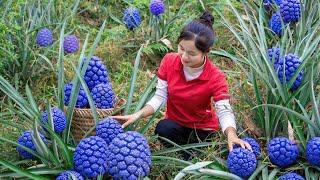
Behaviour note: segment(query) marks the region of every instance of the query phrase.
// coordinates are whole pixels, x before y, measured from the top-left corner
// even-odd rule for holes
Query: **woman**
[[[158,123],[154,133],[166,138],[178,144],[193,143],[206,140],[206,138],[219,129],[219,121],[222,130],[227,137],[229,151],[231,151],[234,144],[239,144],[241,147],[251,149],[250,145],[237,137],[235,118],[229,102],[228,86],[224,74],[208,58],[209,51],[214,42],[215,35],[212,27],[213,17],[209,12],[205,12],[200,18],[189,23],[183,28],[178,39],[178,53],[167,53],[161,62],[157,75],[158,81],[155,94],[144,108],[133,114],[124,116],[114,116],[113,118],[127,121],[122,125],[125,127],[139,119],[146,117],[152,114],[160,107],[162,103],[167,103],[166,117]],[[164,143],[167,147],[171,144]],[[215,107],[215,110],[211,107]],[[213,98],[214,104],[212,102]]]

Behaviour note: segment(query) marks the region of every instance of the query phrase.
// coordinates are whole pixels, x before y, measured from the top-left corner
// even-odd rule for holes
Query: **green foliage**
[[[217,12],[223,20],[223,24],[234,34],[244,51],[234,48],[235,55],[225,51],[213,51],[213,53],[228,57],[234,61],[246,73],[248,81],[252,86],[255,95],[255,99],[250,98],[250,96],[243,88],[243,93],[246,95],[244,99],[253,109],[255,113],[254,120],[263,130],[267,139],[282,134],[287,134],[286,130],[287,124],[286,118],[292,124],[299,139],[305,146],[305,135],[308,132],[302,132],[303,122],[299,119],[284,112],[267,106],[263,106],[263,104],[276,104],[295,109],[299,112],[302,113],[298,105],[294,102],[299,99],[304,107],[310,102],[310,81],[304,79],[304,85],[294,92],[290,92],[289,88],[298,74],[298,72],[284,87],[280,82],[274,69],[272,63],[268,60],[267,49],[271,46],[279,46],[285,54],[291,52],[299,55],[303,62],[297,71],[304,69],[306,73],[305,79],[311,76],[315,76],[319,72],[310,73],[309,69],[318,64],[316,56],[319,52],[317,45],[320,41],[317,30],[319,27],[319,19],[314,16],[307,16],[303,13],[301,22],[298,25],[286,28],[283,37],[276,43],[277,38],[266,28],[268,16],[260,3],[254,3],[242,2],[244,11],[239,10],[228,0],[228,5],[231,11],[235,14],[240,26],[235,25],[224,18],[222,12]],[[313,3],[309,0],[306,4],[310,9],[303,10],[303,12],[309,12],[312,14],[318,14],[318,6],[308,6]],[[243,16],[247,16],[248,20],[243,20]],[[307,123],[312,124],[312,120],[308,120]],[[241,83],[239,87],[244,87]],[[311,64],[313,61],[315,64]]]
[[[170,50],[170,48],[164,44],[162,43],[155,43],[151,44],[147,46],[143,49],[143,52],[147,55],[162,54],[164,54]]]
[[[286,136],[297,139],[301,148],[303,155],[308,137],[319,136],[320,131],[319,126],[319,88],[319,67],[320,63],[319,58],[319,47],[320,41],[319,30],[320,26],[319,11],[320,4],[319,1],[306,1],[302,0],[302,16],[300,20],[297,24],[291,24],[285,28],[284,33],[281,37],[276,37],[268,27],[268,21],[270,16],[265,10],[261,1],[240,1],[241,6],[237,6],[229,0],[226,1],[227,8],[225,12],[216,9],[216,12],[222,20],[221,22],[233,35],[237,41],[237,46],[231,47],[233,51],[217,50],[210,53],[229,58],[240,68],[246,79],[237,84],[242,93],[241,100],[251,107],[253,114],[252,118],[254,122],[263,132],[263,138],[270,139],[277,136]],[[282,54],[294,53],[300,57],[302,62],[295,74],[290,81],[282,85],[273,66],[273,62],[268,59],[267,50],[272,47],[280,47]],[[256,171],[249,179],[261,178],[264,179],[274,179],[285,171],[289,171],[293,169],[303,172],[308,180],[319,176],[319,169],[308,166],[302,158],[297,166],[291,167],[287,169],[274,169],[270,170],[269,164],[265,161],[258,167]],[[305,71],[304,78],[302,85],[296,91],[291,91],[290,88],[301,69]],[[234,15],[236,21],[235,23],[224,17],[226,12]],[[289,122],[293,128],[293,137],[288,126]],[[300,168],[302,163],[305,168]]]
[[[166,1],[166,12],[158,18],[152,16],[149,10],[149,0],[128,0],[65,1],[46,0],[42,1],[7,0],[0,2],[1,13],[0,22],[0,41],[3,42],[0,48],[0,92],[1,96],[0,129],[4,129],[0,138],[0,151],[6,155],[0,157],[0,179],[10,178],[52,179],[60,172],[73,167],[72,156],[75,146],[71,132],[71,121],[78,91],[81,84],[89,97],[90,104],[95,120],[99,120],[91,95],[82,77],[87,64],[80,66],[84,56],[90,58],[93,54],[102,57],[109,68],[110,77],[118,95],[127,99],[127,106],[119,108],[127,114],[135,112],[142,108],[155,92],[156,76],[150,77],[150,73],[143,72],[143,62],[150,66],[155,58],[175,49],[175,41],[181,29],[184,25],[200,15],[204,9],[214,10],[215,26],[218,37],[216,46],[225,50],[212,51],[210,55],[220,56],[229,58],[238,66],[226,68],[242,72],[235,72],[235,76],[244,76],[246,78],[232,77],[233,82],[239,78],[238,86],[241,92],[239,107],[245,109],[245,105],[252,108],[254,122],[264,131],[262,139],[268,139],[278,135],[287,135],[288,121],[293,125],[295,134],[303,147],[308,138],[319,135],[320,119],[319,105],[320,101],[319,83],[320,79],[319,40],[319,2],[315,0],[303,0],[304,8],[301,22],[286,28],[282,38],[275,37],[267,27],[269,15],[263,8],[259,0],[237,2],[228,0],[219,1],[205,0],[190,1],[182,0]],[[223,135],[218,133],[211,141],[180,146],[167,139],[158,137],[174,145],[172,148],[163,148],[155,143],[158,136],[150,135],[157,121],[162,117],[160,108],[153,116],[139,120],[125,130],[135,130],[144,134],[148,139],[153,151],[153,171],[150,177],[155,178],[163,177],[169,179],[236,179],[240,178],[229,173],[224,159],[228,152]],[[304,82],[300,89],[294,92],[289,91],[291,81],[285,85],[281,84],[267,57],[267,48],[279,45],[284,53],[292,52],[299,55],[303,61],[301,68],[306,72]],[[68,126],[62,135],[55,134],[52,129],[52,120],[44,128],[40,121],[40,110],[49,109],[54,104],[63,109],[63,87],[68,73],[74,73],[71,101],[67,109]],[[319,169],[309,166],[302,158],[295,167],[284,169],[277,169],[269,163],[264,153],[259,160],[258,168],[249,179],[274,179],[286,171],[297,170],[308,179],[319,179]],[[19,145],[15,142],[16,135],[28,129],[32,129],[36,132],[34,137],[37,152],[31,152],[38,158],[34,161],[19,160],[14,152],[6,153]],[[140,10],[143,20],[141,26],[133,32],[129,32],[122,23],[122,11],[129,6],[135,6]],[[84,36],[80,55],[64,55],[62,45],[64,36],[73,32]],[[49,48],[39,48],[34,45],[36,33],[40,27],[48,27],[53,29],[56,42]],[[43,87],[35,82],[46,76],[55,77],[52,87]],[[195,153],[199,155],[190,161],[181,160],[179,152]],[[45,145],[39,136],[39,132],[44,133],[49,139],[49,145]],[[34,92],[42,89],[46,93],[41,96]],[[71,64],[71,69],[67,68],[66,64]],[[95,39],[90,38],[92,34],[96,35]],[[15,131],[8,135],[7,131]],[[44,96],[46,100],[40,100]]]
[[[50,0],[42,1],[31,0],[33,1],[8,1],[1,5],[1,9],[5,9],[0,14],[1,15],[0,24],[1,31],[0,40],[3,40],[4,44],[1,49],[1,65],[0,74],[22,88],[28,82],[32,82],[36,79],[53,71],[47,66],[51,64],[47,60],[55,56],[55,47],[51,50],[38,48],[35,44],[36,34],[39,29],[43,27],[47,27],[53,30],[57,28],[64,18],[69,18],[74,15],[78,5],[76,0],[74,4],[67,3],[63,5],[71,5],[63,11],[55,9],[62,4]]]

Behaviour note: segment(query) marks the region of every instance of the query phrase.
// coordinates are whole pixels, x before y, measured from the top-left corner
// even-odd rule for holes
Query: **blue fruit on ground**
[[[279,60],[281,57],[280,52],[281,54],[281,49],[278,47],[271,47],[273,48],[269,48],[267,52],[268,56],[268,59],[273,62],[275,63],[273,64],[277,64]]]
[[[247,142],[251,145],[253,153],[254,153],[256,157],[260,156],[261,152],[261,149],[259,144],[256,140],[256,139],[249,137],[245,137],[240,139],[242,139],[242,140]],[[232,147],[234,148],[238,148],[241,146],[237,144]]]
[[[88,87],[90,91],[97,85],[103,83],[108,83],[109,81],[108,73],[107,69],[100,58],[96,56],[92,56],[89,63],[84,76],[84,80],[85,80]],[[84,61],[87,61],[86,57]]]
[[[320,137],[314,137],[308,141],[306,149],[306,157],[309,163],[312,165],[320,167]]]
[[[28,130],[24,132],[23,133],[19,138],[18,137],[17,143],[28,148],[33,151],[36,152],[36,147],[33,141],[33,137],[35,137],[35,135],[33,131],[32,130]],[[20,156],[21,156],[26,159],[34,159],[35,156],[27,151],[23,149],[24,148],[18,146],[17,148],[16,148]],[[40,136],[43,141],[43,142],[47,144],[47,141],[43,135],[39,133]]]
[[[54,131],[58,133],[61,133],[66,128],[67,120],[65,113],[60,109],[57,107],[53,107],[52,109],[51,107],[52,118],[54,127]],[[42,111],[42,118],[41,120],[44,125],[47,125],[48,123],[49,118],[48,115],[49,115],[48,111],[44,111],[43,113]]]
[[[107,117],[107,118],[100,120],[96,128],[96,135],[100,137],[105,140],[106,143],[108,144],[119,134],[124,132],[123,128],[122,128],[120,123],[116,120],[112,118]]]
[[[287,167],[292,164],[296,162],[297,158],[298,158],[299,152],[298,146],[293,142],[288,139],[289,138],[283,137],[278,137],[271,139],[267,146],[267,150],[269,157],[270,161],[275,165],[279,166],[280,167]]]
[[[89,104],[87,96],[82,86],[80,86],[79,92],[78,94],[76,103],[75,107],[79,108],[83,108],[87,106]],[[72,83],[67,83],[69,84],[65,84],[64,91],[64,105],[68,106],[69,104],[72,91],[73,85]]]
[[[93,100],[97,108],[104,109],[106,109],[113,108],[115,103],[115,95],[112,89],[112,88],[111,84],[107,83],[101,83],[103,84],[99,84],[93,88],[91,92]]]
[[[301,64],[302,63],[300,58],[296,55],[290,53],[281,58],[280,59],[275,65],[275,69],[278,75],[278,77],[281,83],[284,84],[290,80],[294,75]],[[291,90],[295,90],[301,85],[303,78],[304,72],[305,71],[301,70],[290,88]]]
[[[141,23],[141,18],[140,13],[138,9],[134,7],[131,7],[127,8],[124,12],[123,21],[126,26],[129,30],[132,30],[138,27]]]
[[[112,141],[109,145],[109,149],[107,163],[108,161],[108,171],[111,176],[116,180],[125,179],[135,179],[147,177],[150,172],[151,164],[151,154],[149,146],[147,141],[145,137],[141,134],[137,132],[133,131],[129,131],[127,132],[118,134]]]
[[[279,180],[305,180],[303,177],[296,173],[290,172],[291,173],[287,173],[279,177]]]
[[[64,50],[64,52],[69,53],[73,53],[77,51],[78,51],[79,47],[79,42],[78,38],[74,35],[69,35],[65,37],[64,40],[63,44]]]
[[[279,12],[274,12],[276,13],[273,13],[269,21],[269,27],[273,32],[279,36],[283,35],[282,34],[283,26],[281,16]]]
[[[52,31],[50,29],[46,28],[43,28],[39,30],[36,37],[36,41],[39,46],[41,46],[45,47],[51,45],[53,42],[53,38]]]
[[[245,178],[246,178],[252,175],[252,174],[255,170],[257,166],[257,162],[255,154],[251,151],[247,149],[241,148],[234,148],[229,154],[227,159],[227,163],[229,171],[234,174],[240,177]]]
[[[68,170],[68,171],[61,172],[56,178],[56,180],[84,180],[83,176],[77,172],[75,171]]]
[[[293,22],[298,22],[301,16],[301,5],[300,0],[282,0],[281,4],[280,5],[280,12],[284,22],[286,23]]]
[[[164,13],[165,11],[165,5],[163,1],[164,0],[152,0],[149,7],[150,11],[152,14],[157,16]]]
[[[81,174],[85,177],[92,178],[96,177],[100,174],[104,174],[106,172],[107,162],[107,145],[105,141],[101,138],[97,136],[91,136],[89,137],[81,140],[77,146],[74,153],[74,164],[75,170]]]

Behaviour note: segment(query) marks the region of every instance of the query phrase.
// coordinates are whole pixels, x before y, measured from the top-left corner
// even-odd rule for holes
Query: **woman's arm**
[[[251,148],[250,144],[238,138],[236,131],[236,126],[235,117],[231,106],[228,99],[224,100],[217,101],[215,104],[215,107],[219,121],[222,131],[227,136],[228,144],[228,149],[231,151],[233,148],[233,144],[239,144],[242,148],[246,148],[251,149]]]
[[[151,100],[146,103],[146,106],[145,106],[140,110],[132,114],[124,116],[112,116],[112,118],[113,118],[126,121],[122,126],[123,128],[134,122],[139,119],[142,118],[152,115],[159,107],[160,109],[161,104],[166,101],[167,97],[167,82],[158,78],[155,95],[151,98]]]

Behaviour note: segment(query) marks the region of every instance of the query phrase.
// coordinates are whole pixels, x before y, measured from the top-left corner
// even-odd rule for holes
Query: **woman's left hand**
[[[233,145],[236,144],[240,145],[242,148],[246,148],[247,149],[252,150],[252,149],[249,143],[238,138],[237,133],[236,135],[236,130],[232,127],[228,127],[225,131],[227,136],[228,144],[228,148],[230,153],[233,149]]]

